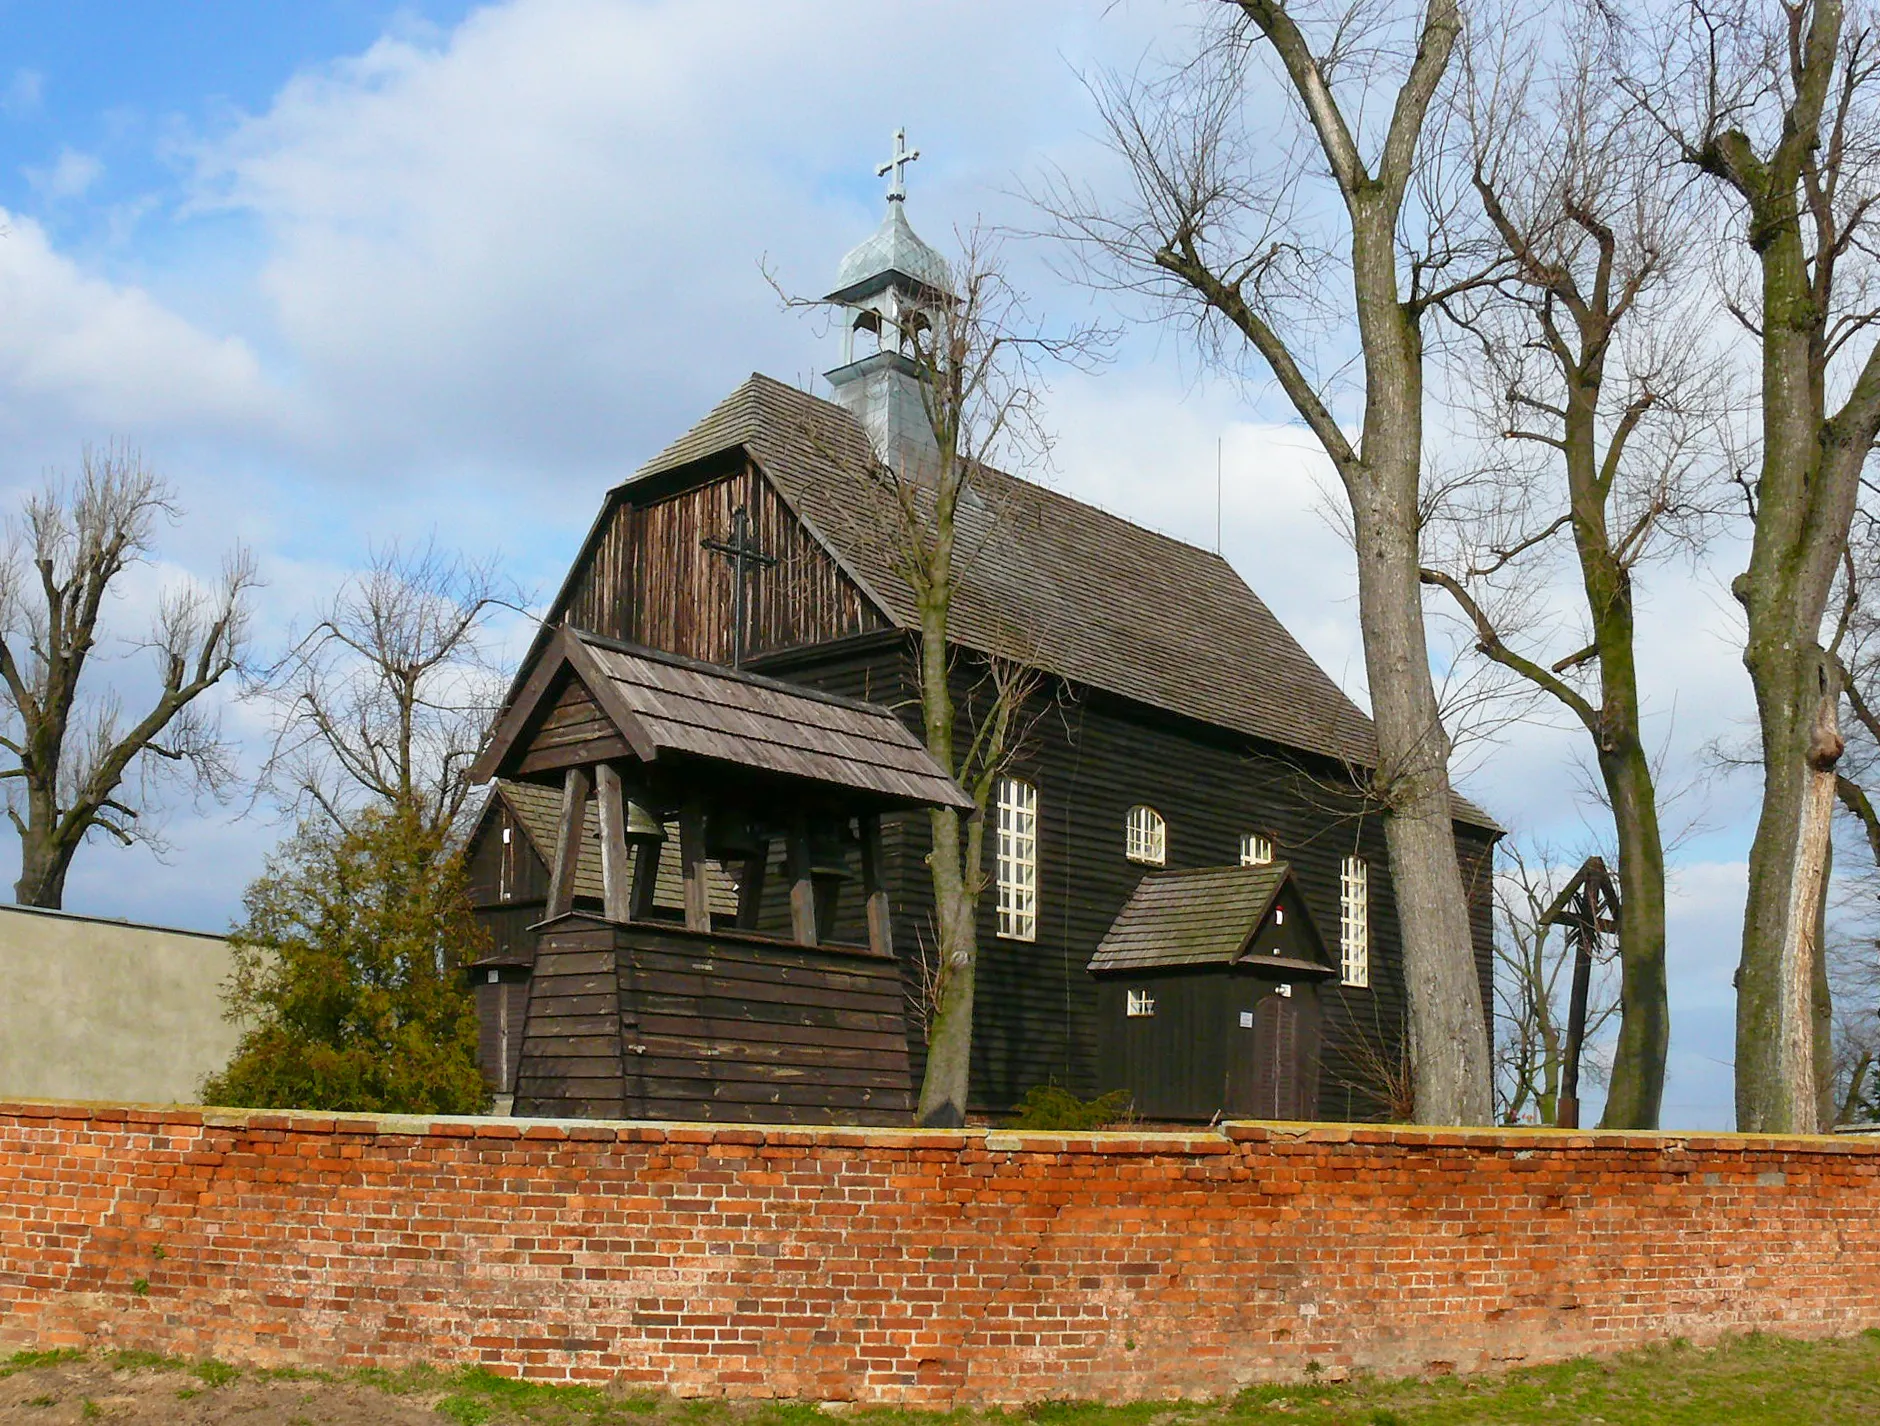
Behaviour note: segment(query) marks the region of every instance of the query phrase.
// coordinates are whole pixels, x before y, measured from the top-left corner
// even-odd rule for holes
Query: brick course
[[[1755,1328],[1814,1336],[1880,1325],[1880,1140],[1229,1125],[1218,1133],[1074,1135],[415,1119],[0,1103],[0,1350],[88,1345],[303,1366],[476,1362],[539,1379],[624,1380],[684,1393],[950,1404],[1218,1395],[1255,1380],[1296,1377],[1314,1360],[1330,1370],[1463,1370]]]

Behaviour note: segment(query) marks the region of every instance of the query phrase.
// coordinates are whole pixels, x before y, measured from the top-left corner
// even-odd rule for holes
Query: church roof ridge
[[[1034,478],[987,465],[993,474],[1041,491],[1058,500],[1074,504],[1139,532],[1181,547],[1207,559],[1218,561],[1232,571],[1232,565],[1220,551],[1113,509],[1099,502],[1063,491]],[[762,385],[825,409],[833,416],[853,421],[852,414],[828,398],[759,371],[753,371],[743,382],[707,412],[693,430],[707,424],[724,409],[743,399],[750,387]],[[622,489],[641,479],[668,471],[699,456],[681,453],[692,431],[686,432],[613,488]]]

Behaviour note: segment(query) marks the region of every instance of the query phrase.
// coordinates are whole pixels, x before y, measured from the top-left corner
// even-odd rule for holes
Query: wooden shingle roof
[[[607,639],[578,630],[560,629],[523,690],[509,703],[471,775],[478,780],[508,774],[526,750],[532,728],[565,669],[581,680],[607,723],[643,762],[695,759],[870,796],[885,806],[971,806],[970,801],[910,730],[889,709],[792,684]]]
[[[1094,972],[1178,966],[1225,965],[1240,959],[1293,873],[1287,863],[1150,873],[1145,875],[1099,945],[1087,968]]]
[[[1319,666],[1221,556],[1145,528],[1030,481],[986,467],[975,479],[961,508],[959,546],[962,569],[949,634],[966,647],[1020,661],[1072,681],[1228,729],[1367,768],[1376,766],[1377,752],[1372,722]],[[735,447],[744,448],[803,522],[889,618],[905,629],[919,627],[913,592],[895,565],[891,501],[870,474],[875,462],[866,434],[846,409],[756,373],[696,425],[644,466],[623,488]],[[1490,829],[1496,824],[1480,809],[1458,797],[1457,816]]]

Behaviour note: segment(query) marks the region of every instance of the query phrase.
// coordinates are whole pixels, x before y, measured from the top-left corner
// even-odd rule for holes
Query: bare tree
[[[1472,180],[1511,269],[1504,282],[1462,297],[1450,310],[1480,342],[1481,413],[1491,432],[1491,475],[1464,490],[1445,524],[1457,546],[1447,567],[1425,568],[1423,579],[1448,591],[1469,621],[1482,654],[1525,678],[1570,714],[1588,734],[1615,829],[1622,900],[1623,1009],[1602,1126],[1651,1129],[1659,1124],[1669,1033],[1665,953],[1665,859],[1654,773],[1644,738],[1635,650],[1635,578],[1648,560],[1693,544],[1708,528],[1716,443],[1707,440],[1721,402],[1680,261],[1694,235],[1673,162],[1657,127],[1619,91],[1609,23],[1595,12],[1582,11],[1563,44],[1545,44],[1536,27],[1511,27],[1500,35],[1523,59],[1481,55],[1466,87]],[[1538,651],[1521,592],[1545,586],[1547,560],[1570,540],[1584,598],[1559,657]]]
[[[314,626],[267,675],[262,692],[278,706],[279,719],[263,782],[288,805],[343,825],[362,803],[409,810],[428,832],[456,826],[474,787],[466,778],[503,694],[504,678],[493,656],[490,622],[498,610],[521,602],[490,560],[476,561],[427,544],[409,548],[394,543],[372,552],[366,568],[346,581]]]
[[[122,596],[125,571],[149,561],[158,522],[179,517],[173,488],[127,447],[85,450],[76,483],[53,482],[26,501],[21,519],[11,524],[0,574],[0,677],[6,692],[1,746],[14,760],[0,775],[8,781],[7,811],[21,839],[21,872],[15,887],[19,904],[58,908],[74,855],[94,830],[125,844],[162,844],[152,816],[161,783],[177,780],[218,795],[234,780],[234,765],[216,719],[198,699],[243,664],[254,572],[248,552],[237,547],[225,560],[220,585],[212,591],[191,582],[170,583],[159,595],[151,630],[141,638],[120,640],[129,650],[149,652],[158,683],[138,717],[125,714],[126,694],[86,677],[107,636],[103,621],[107,597]]]
[[[1763,800],[1752,851],[1738,987],[1736,1066],[1737,1127],[1749,1131],[1798,1132],[1817,1127],[1822,924],[1837,762],[1845,745],[1838,721],[1839,676],[1823,638],[1823,624],[1846,543],[1864,466],[1880,431],[1880,351],[1871,330],[1880,316],[1880,272],[1873,263],[1880,181],[1880,37],[1867,7],[1824,0],[1691,0],[1664,29],[1647,34],[1630,88],[1728,204],[1742,262],[1754,274],[1731,308],[1756,341],[1761,371],[1760,458],[1753,482],[1743,480],[1754,532],[1748,568],[1732,586],[1748,617],[1744,660],[1754,685],[1762,744]]]
[[[1347,495],[1358,562],[1359,612],[1379,751],[1370,789],[1382,808],[1402,933],[1418,1117],[1429,1122],[1487,1122],[1492,1114],[1490,1050],[1453,830],[1448,741],[1432,678],[1420,583],[1426,319],[1435,306],[1482,277],[1455,232],[1456,198],[1420,154],[1443,111],[1435,104],[1463,26],[1458,0],[1428,0],[1415,11],[1362,0],[1332,8],[1283,0],[1235,0],[1232,23],[1212,28],[1198,53],[1160,80],[1110,77],[1091,83],[1111,146],[1130,170],[1135,198],[1118,207],[1059,177],[1037,198],[1096,278],[1188,317],[1215,356],[1251,354],[1270,372],[1331,460]],[[1318,338],[1355,327],[1363,415],[1355,441],[1334,409],[1344,363],[1335,353],[1318,370]],[[1245,110],[1250,89],[1269,99],[1277,88],[1288,107],[1253,126]],[[1349,290],[1337,296],[1324,273],[1348,276]]]

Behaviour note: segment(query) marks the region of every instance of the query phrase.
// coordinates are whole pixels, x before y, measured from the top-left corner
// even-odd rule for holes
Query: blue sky
[[[836,357],[817,322],[782,309],[763,274],[812,296],[881,213],[874,171],[899,123],[925,155],[910,171],[909,218],[936,244],[977,218],[1024,224],[1015,189],[1045,161],[1108,182],[1076,71],[1091,64],[1131,66],[1193,19],[1177,0],[908,3],[570,0],[446,3],[0,3],[0,209],[0,494],[8,503],[91,441],[132,440],[177,483],[189,513],[113,615],[133,632],[163,579],[211,576],[231,539],[252,544],[266,579],[257,637],[274,648],[375,541],[426,537],[502,559],[523,587],[550,594],[603,492],[754,369],[809,385]],[[1103,372],[1055,377],[1048,414],[1060,440],[1046,480],[1173,535],[1214,543],[1216,442],[1224,449],[1223,551],[1333,675],[1363,699],[1349,554],[1322,514],[1325,464],[1266,387],[1210,378],[1177,336],[1139,328]],[[1695,831],[1677,847],[1672,954],[1677,987],[1670,1123],[1727,1125],[1730,995],[1752,788],[1715,775],[1697,750],[1739,727],[1749,707],[1726,585],[1741,556],[1727,541],[1699,563],[1651,572],[1642,631],[1652,725]],[[280,829],[264,818],[182,805],[171,816],[168,861],[96,843],[81,855],[67,899],[74,909],[221,929]],[[1528,726],[1465,756],[1467,788],[1518,834],[1580,856],[1600,833],[1572,731]],[[1112,313],[1103,300],[1062,281],[1037,243],[1014,242],[1007,257],[1046,322]],[[256,706],[225,699],[227,723],[258,747],[266,717]]]

